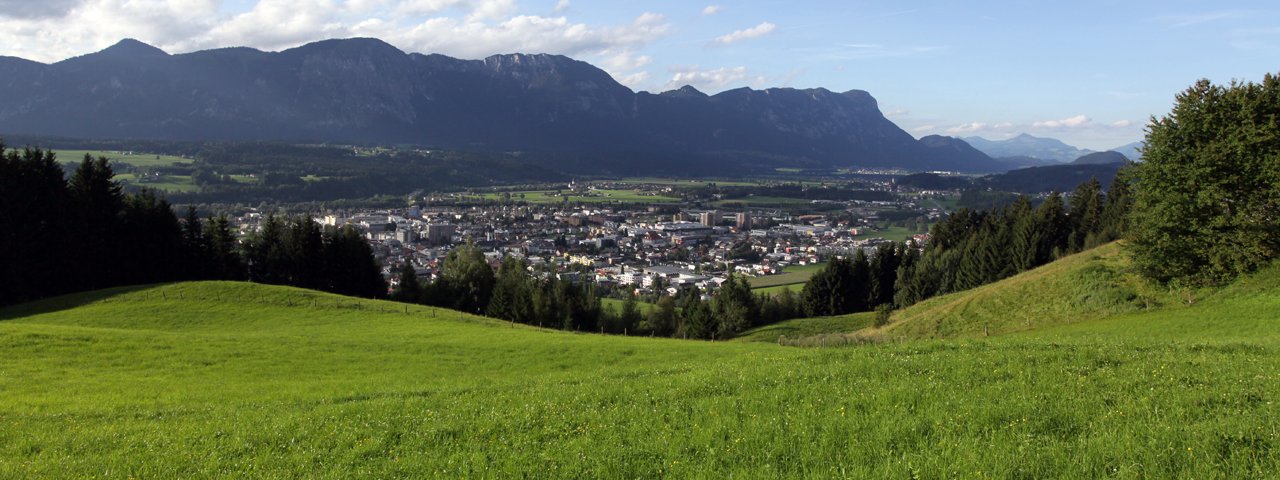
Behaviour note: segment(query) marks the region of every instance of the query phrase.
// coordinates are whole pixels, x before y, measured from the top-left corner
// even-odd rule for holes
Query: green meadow
[[[793,265],[785,267],[782,273],[773,275],[754,277],[748,279],[751,286],[755,289],[762,289],[768,287],[774,287],[788,285],[794,285],[793,293],[799,293],[800,287],[815,273],[825,268],[825,262],[806,265]]]
[[[138,168],[165,167],[185,163],[193,163],[192,159],[174,156],[131,152],[105,151],[71,150],[54,150],[58,160],[63,163],[79,163],[87,153],[95,158],[100,157],[107,157],[112,164],[127,164]]]
[[[1123,253],[1113,246],[1068,258],[986,287],[944,297],[898,312],[886,328],[869,328],[870,315],[795,320],[747,333],[739,342],[708,342],[580,334],[538,329],[427,307],[348,298],[292,288],[228,282],[205,282],[123,288],[62,297],[0,310],[0,477],[507,478],[940,478],[1254,478],[1275,476],[1280,464],[1280,271],[1272,268],[1220,289],[1194,292],[1154,290],[1127,275]],[[867,341],[840,348],[779,347],[776,338],[855,330]],[[1099,297],[1088,294],[1082,282],[1103,287]]]
[[[552,190],[540,190],[505,192],[492,192],[477,195],[477,197],[486,200],[501,200],[505,198],[505,193],[510,195],[510,200],[517,202],[521,201],[534,204],[581,203],[672,203],[680,202],[679,198],[664,195],[643,193],[635,190],[597,189],[581,194],[577,194],[570,192],[562,192],[558,194]]]

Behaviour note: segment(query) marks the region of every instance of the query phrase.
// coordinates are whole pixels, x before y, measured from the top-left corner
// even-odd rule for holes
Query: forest
[[[151,191],[124,192],[107,160],[86,155],[68,179],[52,151],[36,149],[6,150],[0,142],[0,261],[2,266],[0,306],[63,294],[118,286],[189,280],[241,280],[298,286],[363,297],[385,296],[386,288],[367,241],[353,228],[323,230],[308,217],[285,221],[270,215],[261,229],[241,245],[226,216],[201,220],[193,207],[179,220],[171,204]]]

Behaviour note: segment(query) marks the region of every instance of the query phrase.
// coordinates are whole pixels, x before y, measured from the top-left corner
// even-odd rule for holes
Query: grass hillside
[[[846,315],[823,317],[792,319],[770,325],[755,328],[742,333],[734,340],[749,342],[777,342],[780,336],[793,339],[835,332],[848,332],[864,328],[872,324],[875,316],[874,312],[861,312]]]
[[[972,337],[1003,334],[1091,320],[1124,313],[1172,308],[1184,303],[1184,299],[1165,288],[1154,285],[1128,271],[1129,261],[1118,242],[1073,255],[1001,281],[965,291],[929,299],[895,313],[891,324],[877,332],[892,338],[907,339]]]
[[[614,478],[1151,477],[1264,477],[1280,471],[1280,340],[1276,336],[1280,298],[1273,276],[1255,278],[1167,316],[1136,312],[1049,329],[989,338],[893,342],[850,348],[805,349],[750,342],[703,342],[562,333],[528,328],[432,308],[353,299],[284,287],[215,282],[129,288],[70,296],[0,311],[0,477],[292,477]]]

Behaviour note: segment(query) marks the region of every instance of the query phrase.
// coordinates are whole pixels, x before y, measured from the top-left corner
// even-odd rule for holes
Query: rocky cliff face
[[[870,94],[859,90],[837,93],[822,89],[736,89],[709,96],[690,87],[659,94],[633,92],[593,65],[556,55],[499,54],[482,60],[461,60],[439,55],[408,54],[374,38],[323,41],[276,53],[237,47],[174,55],[129,39],[104,51],[48,65],[0,56],[0,133],[93,137],[187,140],[257,140],[414,144],[466,149],[563,153],[584,170],[610,163],[651,159],[655,165],[702,161],[730,166],[887,167],[981,171],[999,170],[999,164],[972,148],[941,148],[917,141],[884,117]]]

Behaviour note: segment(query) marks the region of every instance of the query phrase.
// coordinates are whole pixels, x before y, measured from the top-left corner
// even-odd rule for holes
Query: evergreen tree
[[[487,310],[487,316],[525,323],[530,323],[534,320],[532,286],[532,279],[528,274],[525,262],[508,256],[504,258],[499,270]]]
[[[230,280],[243,280],[247,277],[246,266],[238,251],[238,243],[235,233],[231,231],[230,221],[224,213],[206,223],[204,237],[207,241],[208,249],[208,258],[207,262],[210,267],[210,276],[215,279]]]
[[[118,270],[113,275],[117,284],[135,284],[177,280],[181,276],[178,269],[185,259],[182,240],[182,229],[169,203],[158,197],[150,189],[126,196],[118,224],[114,227],[118,236],[114,239],[116,244],[131,246],[111,253]]]
[[[329,231],[323,235],[321,260],[323,267],[321,278],[322,289],[338,294],[368,298],[383,298],[387,292],[387,286],[381,272],[381,267],[375,259],[370,245],[356,229],[348,225]]]
[[[82,274],[77,276],[78,289],[93,289],[118,285],[122,271],[119,258],[116,254],[123,246],[118,242],[119,234],[120,216],[124,206],[124,197],[121,186],[113,180],[114,173],[106,157],[95,158],[86,154],[69,181],[68,189],[75,222],[72,237],[75,241],[75,246],[71,251]]]
[[[72,291],[79,285],[78,279],[66,277],[65,273],[71,269],[82,273],[82,267],[70,264],[67,252],[71,251],[72,224],[66,220],[71,216],[67,186],[62,169],[52,151],[27,148],[21,151],[7,150],[0,140],[0,266],[0,306]],[[82,243],[83,238],[75,238],[76,243]]]
[[[644,318],[639,309],[635,295],[628,291],[620,312],[618,314],[618,324],[615,328],[615,331],[620,330],[624,333],[629,332],[635,333],[639,328]]]
[[[250,236],[244,246],[245,250],[244,257],[247,263],[248,280],[259,283],[276,284],[286,283],[287,279],[285,275],[286,265],[283,243],[285,226],[283,222],[273,214],[269,214],[266,219],[262,222],[261,229]]]
[[[392,300],[409,303],[418,303],[422,297],[422,288],[417,276],[417,274],[411,262],[405,262],[398,274],[399,283],[394,291],[391,295]]]
[[[320,226],[308,215],[290,221],[283,237],[284,267],[288,284],[309,289],[323,289],[337,281],[346,281],[326,277],[325,254],[326,246]],[[337,271],[342,266],[334,265],[329,268]]]
[[[878,246],[875,256],[871,260],[871,277],[869,299],[869,305],[877,305],[892,304],[894,300],[894,287],[897,282],[898,271],[900,266],[900,253],[904,252],[905,247],[895,243],[888,243]]]
[[[1067,248],[1072,252],[1078,252],[1085,248],[1086,238],[1099,233],[1101,229],[1104,204],[1103,194],[1101,184],[1095,177],[1079,185],[1070,197],[1069,217],[1071,232],[1068,237]]]
[[[189,279],[206,279],[214,276],[210,262],[212,256],[209,242],[205,235],[207,229],[199,217],[195,205],[189,205],[181,224],[183,259],[183,268],[182,277]]]
[[[1089,248],[1122,238],[1129,229],[1128,219],[1134,200],[1131,192],[1132,174],[1133,166],[1120,169],[1107,191],[1101,220],[1100,232],[1094,243],[1085,247]]]
[[[759,316],[759,307],[746,279],[739,275],[731,273],[716,293],[712,301],[712,310],[716,320],[716,338],[724,339],[729,338],[752,326]]]

